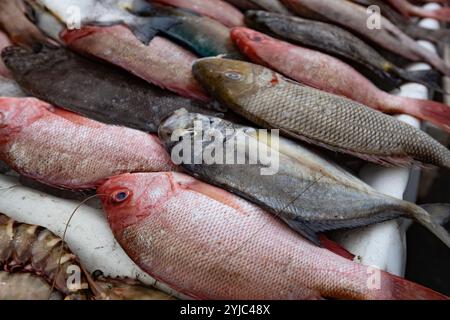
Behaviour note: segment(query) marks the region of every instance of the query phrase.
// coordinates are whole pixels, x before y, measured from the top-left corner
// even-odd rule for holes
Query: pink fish
[[[187,9],[194,12],[211,18],[216,20],[229,27],[242,26],[244,25],[244,17],[242,13],[237,9],[224,1],[220,0],[156,0],[153,2],[158,2],[163,4],[170,5],[176,7]]]
[[[408,114],[423,120],[429,121],[450,133],[450,107],[444,104],[432,101],[415,99],[391,95],[381,90],[351,66],[338,59],[320,52],[308,49],[275,39],[253,30],[245,28],[234,28],[230,34],[236,44],[253,62],[267,66],[299,82],[312,87],[349,98],[377,110],[387,113],[399,113]]]
[[[410,3],[406,0],[387,0],[390,4],[406,17],[415,16],[423,18],[429,18],[436,19],[441,21],[450,22],[450,8],[446,8],[446,7],[433,10],[428,10],[414,5]]]
[[[128,128],[103,124],[54,107],[34,98],[0,98],[0,159],[22,175],[51,186],[77,190],[82,189],[93,188],[105,181],[108,177],[123,173],[173,170],[175,166],[172,163],[169,156],[156,136]]]
[[[346,299],[449,299],[443,295],[385,272],[353,262],[308,242],[275,217],[255,205],[227,192],[180,173],[139,173],[121,175],[110,179],[98,189],[109,223],[116,238],[132,260],[157,280],[188,296],[198,299],[309,299],[331,298]]]
[[[148,45],[142,44],[127,27],[119,25],[108,27],[86,26],[78,30],[66,31],[61,35],[67,45],[76,51],[96,57],[121,67],[149,82],[187,97],[204,101],[208,101],[209,97],[192,76],[191,69],[192,64],[197,58],[194,54],[162,37],[154,37]]]

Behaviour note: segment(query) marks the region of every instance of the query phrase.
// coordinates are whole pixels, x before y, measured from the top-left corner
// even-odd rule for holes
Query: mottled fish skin
[[[101,59],[121,67],[143,79],[162,88],[167,89],[186,97],[206,101],[210,99],[193,77],[191,72],[192,64],[197,58],[194,54],[164,38],[157,36],[151,40],[147,46],[141,43],[128,28],[120,25],[109,27],[87,26],[77,30],[63,32],[62,38],[70,48],[82,53]]]
[[[15,79],[26,93],[71,111],[105,123],[121,125],[149,132],[156,132],[161,119],[169,115],[175,110],[182,108],[202,113],[209,111],[210,106],[199,102],[188,99],[158,88],[118,68],[89,60],[73,53],[63,48],[52,49],[46,48],[36,53],[16,47],[10,47],[2,53],[3,59],[11,70]]]
[[[228,27],[244,26],[244,18],[242,13],[234,7],[230,5],[226,2],[221,0],[156,0],[153,2],[158,2],[164,4],[186,9],[208,17],[216,20]]]
[[[47,44],[51,43],[43,33],[27,18],[24,3],[20,0],[2,0],[0,3],[0,29],[5,31],[8,35],[12,43],[26,47],[33,48],[42,44]]]
[[[435,53],[423,47],[414,40],[408,36],[392,23],[382,16],[380,20],[381,24],[381,29],[374,29],[372,30],[367,28],[367,16],[366,9],[356,4],[346,0],[281,0],[299,15],[331,22],[344,27],[352,31],[390,51],[394,52],[403,57],[415,61],[424,61],[430,64],[444,74],[450,75],[450,67]]]
[[[0,129],[0,159],[5,162],[20,174],[51,186],[75,190],[92,189],[109,177],[122,173],[171,170],[176,169],[169,156],[157,137],[143,132],[127,128],[103,124],[54,107],[35,98],[0,98],[0,113],[3,125]]]
[[[5,48],[12,45],[7,35],[0,30],[0,52]],[[4,64],[2,60],[0,58],[0,76],[1,76],[9,78],[11,77],[11,75],[8,69]]]
[[[205,58],[197,61],[193,67],[193,73],[197,79],[213,97],[251,121],[265,128],[279,128],[283,134],[336,151],[351,154],[375,163],[405,166],[417,162],[450,168],[450,151],[425,133],[403,122],[351,100],[292,82],[267,68],[242,61],[214,58]]]
[[[218,143],[225,150],[233,145],[235,159],[244,159],[244,164],[228,164],[224,161],[219,163],[194,162],[195,152],[189,161],[181,164],[187,171],[203,181],[222,187],[251,201],[284,220],[289,226],[314,243],[320,245],[318,233],[334,230],[360,227],[403,216],[414,218],[417,212],[424,211],[415,205],[379,193],[360,180],[324,158],[300,145],[281,137],[275,149],[267,145],[274,146],[274,141],[252,128],[239,126],[218,118],[190,113],[180,109],[162,123],[159,130],[161,140],[172,154],[184,144],[191,142],[192,149],[205,154]],[[261,170],[269,170],[269,165],[260,163],[252,164],[251,157],[260,152],[270,155],[271,163],[278,162],[275,174],[263,175]],[[202,124],[201,137],[195,130],[195,122]],[[219,133],[223,140],[218,142],[215,134],[212,142],[210,138],[215,133]],[[194,149],[194,134],[200,144],[200,148]],[[253,149],[245,151],[245,143]],[[177,138],[172,137],[176,132]]]
[[[380,288],[371,288],[366,284],[374,269],[356,263],[309,243],[276,218],[256,206],[225,191],[198,181],[184,174],[163,172],[150,174],[128,174],[112,178],[99,188],[98,192],[107,196],[102,197],[103,206],[115,237],[134,262],[159,281],[194,299],[240,299],[319,299],[323,297],[343,299],[446,299],[447,297],[384,272],[380,271]]]

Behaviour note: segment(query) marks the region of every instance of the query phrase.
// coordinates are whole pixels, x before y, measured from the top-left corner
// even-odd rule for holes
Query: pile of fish
[[[434,166],[450,170],[450,150],[426,133],[397,119],[391,114],[408,114],[450,133],[450,107],[440,102],[395,96],[391,93],[407,81],[422,84],[434,92],[446,93],[439,80],[450,75],[450,66],[437,54],[419,45],[415,39],[426,39],[438,43],[450,41],[450,31],[419,28],[414,17],[429,17],[450,22],[450,8],[444,7],[434,11],[423,10],[415,1],[323,0],[152,0],[0,0],[0,170],[18,175],[22,184],[62,197],[98,197],[115,238],[130,258],[146,273],[182,296],[197,299],[449,299],[444,295],[391,274],[353,261],[355,255],[329,239],[328,231],[353,229],[403,217],[416,220],[450,248],[450,235],[442,225],[450,218],[450,204],[418,205],[382,194],[328,158],[336,153],[385,166]],[[171,296],[127,279],[115,279],[88,273],[63,240],[43,227],[15,222],[5,211],[0,217],[0,299],[171,299]],[[374,5],[381,9],[380,29],[367,28],[367,7]],[[434,70],[406,71],[405,62],[427,62]],[[79,274],[74,287],[69,269]],[[379,284],[370,285],[374,272],[378,274]],[[251,161],[263,153],[264,161]]]

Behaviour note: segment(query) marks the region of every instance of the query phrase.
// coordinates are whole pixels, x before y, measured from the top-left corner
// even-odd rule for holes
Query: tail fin
[[[147,46],[151,40],[160,32],[162,32],[178,23],[178,20],[174,17],[142,17],[136,20],[137,22],[133,24],[129,24],[128,26],[139,40]]]
[[[450,300],[450,298],[442,294],[420,285],[391,274],[384,272],[382,273],[383,283],[391,290],[382,290],[381,295],[377,298],[381,299],[392,300]]]
[[[445,105],[445,104],[433,101],[407,98],[401,97],[397,97],[402,100],[399,105],[398,110],[403,113],[411,115],[418,118],[422,120],[428,121],[434,124],[445,131],[450,132],[450,106]]]
[[[450,248],[450,234],[441,224],[445,223],[449,219],[450,215],[450,204],[433,204],[431,205],[427,205],[422,208],[417,206],[411,211],[415,219],[428,229]]]
[[[435,91],[447,94],[450,93],[442,89],[440,82],[441,81],[441,77],[440,73],[434,70],[426,70],[410,71],[399,68],[395,68],[394,71],[396,74],[404,80],[417,83],[424,85],[428,88]]]

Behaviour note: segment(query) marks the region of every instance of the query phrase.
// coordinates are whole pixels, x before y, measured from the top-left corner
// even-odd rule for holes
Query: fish
[[[430,10],[425,9],[414,5],[405,0],[388,0],[389,4],[395,8],[406,17],[415,16],[423,18],[430,18],[435,19],[446,22],[450,22],[450,8],[443,7],[438,9]]]
[[[18,47],[11,47],[1,53],[3,60],[11,71],[15,79],[25,92],[32,96],[95,120],[110,124],[121,125],[148,132],[156,132],[161,119],[169,115],[175,110],[182,108],[202,113],[210,110],[214,113],[225,110],[221,107],[217,107],[188,99],[158,88],[116,67],[89,60],[62,48],[43,48],[38,52],[34,52]]]
[[[221,0],[155,0],[154,2],[172,6],[186,9],[201,15],[203,15],[220,22],[225,26],[229,27],[244,26],[244,17],[242,13],[237,9],[226,2]]]
[[[178,110],[160,125],[159,136],[174,160],[178,152],[189,146],[194,151],[190,157],[183,158],[180,164],[188,173],[203,181],[228,190],[252,202],[283,220],[291,228],[316,245],[322,246],[319,234],[332,230],[356,228],[404,216],[416,219],[450,246],[450,237],[438,222],[434,221],[431,214],[414,204],[381,194],[357,178],[320,155],[292,141],[282,137],[276,140],[269,134],[250,127],[244,127],[219,118],[192,113],[182,110]],[[232,157],[242,161],[229,163],[221,157],[213,162],[204,158],[195,161],[197,156],[212,153],[212,150],[224,150],[224,157]],[[261,155],[257,161],[252,162],[251,158],[262,153],[268,157],[262,162]],[[430,212],[443,209],[440,204],[437,209],[427,208]],[[450,217],[450,204],[446,210]]]
[[[127,27],[119,25],[108,27],[87,26],[82,28],[63,32],[62,37],[67,45],[72,49],[79,52],[111,63],[123,68],[141,78],[164,89],[168,89],[185,97],[208,102],[210,99],[193,77],[191,73],[192,64],[197,58],[194,54],[164,38],[157,36],[152,39],[148,45],[142,44]]]
[[[267,10],[265,11],[289,15],[293,14],[278,0],[227,0],[231,3],[237,7],[243,10]]]
[[[236,59],[243,59],[243,57],[234,45],[229,36],[230,30],[225,26],[217,21],[204,16],[200,16],[188,11],[169,7],[154,3],[149,3],[145,2],[138,6],[134,6],[132,12],[137,15],[144,17],[152,21],[153,25],[151,26],[153,35],[161,35],[176,41],[192,51],[201,57],[205,57],[222,55]]]
[[[0,159],[23,176],[28,177],[53,187],[75,190],[94,189],[108,177],[127,172],[168,171],[176,169],[157,136],[128,128],[103,124],[61,109],[34,98],[0,98],[0,116],[2,123],[0,130]]]
[[[411,81],[425,85],[433,90],[442,92],[443,91],[439,84],[440,74],[433,70],[409,71],[398,67],[387,60],[373,48],[360,39],[349,32],[334,25],[312,20],[304,19],[297,17],[289,17],[282,15],[261,11],[246,11],[246,23],[251,28],[288,42],[323,52],[336,57],[350,64],[356,69],[362,73],[375,83],[379,87],[388,91],[397,88],[401,84],[402,80]]]
[[[403,57],[415,61],[425,61],[445,75],[450,75],[450,67],[434,52],[423,47],[414,40],[408,36],[392,23],[381,15],[380,18],[380,28],[369,29],[367,26],[368,18],[366,9],[356,4],[346,0],[336,0],[332,1],[326,0],[283,0],[281,1],[301,16],[311,17],[342,26],[378,45]]]
[[[431,29],[425,28],[413,23],[407,18],[402,15],[389,5],[385,2],[381,0],[352,0],[352,2],[368,7],[372,5],[376,5],[380,8],[383,15],[403,31],[411,37],[417,40],[427,40],[432,42],[436,44],[441,44],[446,42],[450,37],[450,31],[444,28],[436,29]]]
[[[0,52],[5,48],[12,45],[9,39],[6,34],[4,34],[0,29]],[[4,64],[2,60],[0,58],[0,76],[4,77],[11,78],[11,77],[10,73],[8,69]]]
[[[53,15],[48,11],[38,4],[37,4],[36,0],[25,0],[24,2],[27,7],[28,16],[32,21],[39,29],[42,33],[53,40],[58,45],[63,44],[60,38],[60,34],[65,30],[65,27],[60,20]]]
[[[0,300],[62,300],[61,295],[56,290],[52,290],[51,285],[45,282],[45,280],[38,276],[27,273],[11,273],[0,271]]]
[[[288,77],[301,83],[327,92],[346,97],[377,110],[387,113],[408,114],[420,119],[428,121],[450,133],[450,107],[444,104],[428,100],[422,100],[392,95],[379,89],[360,73],[347,64],[331,56],[312,50],[269,37],[264,34],[247,28],[238,27],[232,29],[231,35],[237,46],[255,63],[266,66]]]
[[[0,75],[0,97],[25,97],[26,95],[22,90],[18,84],[13,80],[8,78],[6,78]]]
[[[53,43],[26,17],[26,8],[21,0],[11,0],[9,1],[0,1],[0,27],[8,36],[12,43],[30,48],[35,48],[43,44],[52,45]]]
[[[126,25],[136,36],[143,44],[148,44],[154,36],[154,32],[152,28],[153,21],[146,18],[137,16],[132,13],[135,6],[139,7],[146,0],[52,0],[34,0],[37,4],[54,15],[69,29],[76,29],[86,25],[94,25],[109,26],[119,24]],[[168,21],[170,26],[173,21]]]
[[[384,165],[408,166],[414,163],[434,165],[443,168],[450,169],[450,151],[444,146],[422,131],[401,121],[347,98],[318,90],[287,79],[275,72],[262,66],[242,61],[217,58],[204,58],[196,61],[193,66],[193,73],[196,78],[214,98],[242,116],[262,127],[280,129],[280,133],[296,139],[320,146],[333,151],[350,154],[365,160]]]
[[[341,299],[449,299],[443,295],[376,269],[381,285],[377,288],[370,288],[367,284],[373,268],[358,264],[310,243],[290,229],[282,222],[255,205],[220,189],[204,183],[182,173],[159,172],[127,174],[111,178],[98,189],[98,193],[104,194],[102,204],[115,237],[133,261],[159,281],[194,299],[240,300],[309,299],[334,298]]]

